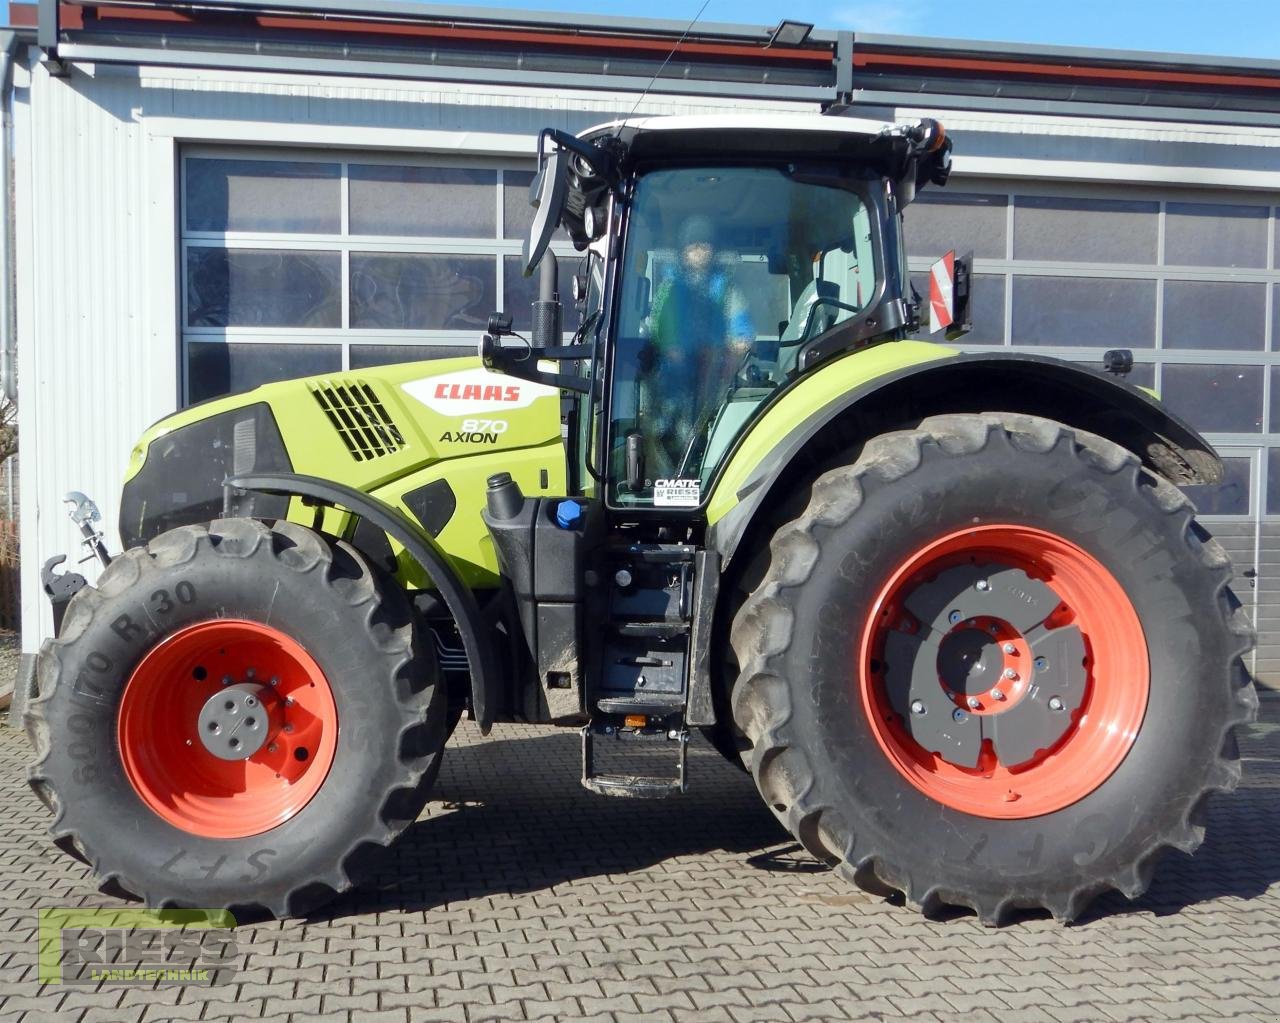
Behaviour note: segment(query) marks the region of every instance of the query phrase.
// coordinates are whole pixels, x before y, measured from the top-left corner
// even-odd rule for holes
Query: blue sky
[[[773,24],[783,15],[827,28],[850,28],[858,31],[1018,42],[1104,47],[1280,59],[1280,0],[822,0],[709,0],[703,21]],[[694,15],[703,0],[564,0],[479,0],[477,6],[586,12],[687,20]],[[7,4],[0,0],[0,17],[7,16]]]
[[[701,18],[706,21],[775,24],[781,16],[826,27],[869,32],[1270,58],[1280,59],[1280,0],[822,0],[711,0]],[[480,0],[480,5],[530,9],[552,9],[625,15],[631,14],[684,20],[693,17],[702,0],[648,0],[643,5],[627,0]]]

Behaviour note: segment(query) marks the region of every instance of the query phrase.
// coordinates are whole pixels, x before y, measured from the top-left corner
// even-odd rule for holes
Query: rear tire
[[[731,695],[735,722],[751,741],[750,768],[767,803],[806,848],[870,891],[898,890],[929,914],[951,905],[972,908],[985,924],[1001,923],[1017,908],[1043,908],[1065,922],[1108,887],[1135,898],[1146,889],[1159,852],[1171,846],[1190,853],[1203,841],[1202,804],[1209,792],[1234,788],[1241,773],[1232,728],[1256,715],[1257,700],[1241,657],[1253,647],[1253,629],[1228,587],[1232,569],[1225,553],[1193,519],[1193,507],[1172,485],[1146,471],[1134,455],[1103,439],[1034,416],[946,415],[868,442],[857,462],[819,477],[803,515],[776,531],[765,577],[737,613],[730,638],[742,670]],[[1029,632],[985,641],[981,633],[1006,627],[975,612],[971,596],[1004,571],[1005,592],[1075,594]],[[1084,663],[1050,684],[1049,660],[1027,646],[1051,628],[1083,637]],[[962,688],[992,657],[968,653],[958,676],[943,655],[947,635],[967,629],[983,650],[1007,653],[977,691]],[[994,718],[1016,700],[1025,711],[991,741]],[[1133,734],[1107,741],[1104,712]],[[912,613],[940,609],[937,630],[902,610],[910,603]],[[951,545],[945,561],[926,556],[940,539]],[[999,758],[999,748],[1017,752],[1011,772]],[[1015,600],[1008,614],[1031,623]]]
[[[445,726],[444,690],[429,645],[419,642],[405,593],[348,545],[289,522],[228,519],[173,530],[120,556],[69,604],[60,637],[42,649],[37,668],[39,695],[26,710],[25,725],[37,753],[28,780],[55,815],[51,835],[91,864],[104,888],[135,893],[149,905],[264,911],[280,916],[301,914],[350,887],[374,866],[380,853],[419,814],[439,765]],[[248,696],[257,725],[270,724],[252,756],[218,758],[200,731],[217,723],[193,718],[237,690]]]

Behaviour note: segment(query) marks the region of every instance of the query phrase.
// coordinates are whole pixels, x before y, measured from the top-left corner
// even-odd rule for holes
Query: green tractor
[[[1123,377],[1127,352],[1109,353],[1109,372],[1016,353],[970,353],[914,340],[923,306],[906,273],[903,214],[921,187],[946,183],[952,145],[936,122],[902,125],[818,115],[640,119],[573,134],[543,130],[523,269],[540,280],[528,338],[495,313],[476,357],[404,364],[273,384],[183,410],[148,429],[134,450],[118,518],[124,553],[108,555],[84,506],[74,516],[106,567],[95,586],[45,567],[58,636],[43,647],[24,719],[37,753],[29,781],[55,815],[51,835],[106,882],[155,906],[244,907],[296,915],[351,887],[424,807],[451,731],[464,713],[486,734],[495,722],[543,722],[581,730],[584,786],[607,796],[666,797],[686,791],[686,747],[694,730],[752,775],[768,807],[810,853],[873,892],[900,892],[927,912],[960,905],[993,924],[1026,907],[1069,921],[1106,888],[1140,895],[1163,848],[1193,851],[1202,841],[1205,796],[1235,786],[1240,771],[1233,731],[1257,705],[1244,662],[1253,630],[1228,586],[1233,568],[1177,487],[1220,481],[1221,461],[1196,432]],[[965,264],[948,261],[935,306],[962,325]],[[548,245],[559,230],[583,255],[566,282]]]

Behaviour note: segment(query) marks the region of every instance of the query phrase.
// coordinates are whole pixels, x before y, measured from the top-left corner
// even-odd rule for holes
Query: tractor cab
[[[753,117],[670,117],[604,125],[575,137],[548,128],[540,137],[539,169],[529,195],[536,212],[523,252],[525,274],[541,271],[541,302],[531,346],[508,340],[499,317],[481,351],[489,368],[573,389],[580,395],[572,460],[581,492],[595,492],[598,479],[607,508],[637,514],[701,509],[728,454],[772,396],[824,360],[874,342],[902,337],[917,321],[917,299],[910,292],[898,216],[922,184],[947,180],[951,144],[936,121],[907,127],[841,117],[772,115]],[[560,228],[585,255],[573,285],[583,324],[569,346],[559,339],[559,267],[547,246]],[[576,363],[576,373],[550,372],[546,360]]]

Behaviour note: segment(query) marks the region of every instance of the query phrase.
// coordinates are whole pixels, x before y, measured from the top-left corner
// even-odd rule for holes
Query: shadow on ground
[[[679,872],[679,859],[719,851],[739,856],[761,870],[805,873],[827,869],[805,855],[762,803],[750,777],[699,740],[690,744],[687,795],[657,800],[625,799],[593,795],[580,785],[580,746],[576,730],[559,734],[479,740],[472,735],[450,744],[425,817],[405,831],[376,878],[319,910],[312,919],[328,919],[385,910],[421,910],[464,899],[549,889],[567,881],[604,875],[630,875],[654,867]],[[708,870],[705,862],[684,869]]]
[[[405,832],[376,878],[322,909],[313,919],[330,919],[385,910],[422,910],[469,898],[552,889],[570,880],[608,875],[630,875],[657,867],[665,873],[714,869],[696,857],[711,852],[727,853],[751,870],[802,875],[827,871],[804,853],[763,805],[750,778],[700,742],[690,747],[689,794],[668,800],[631,800],[594,796],[579,785],[579,748],[576,733],[519,735],[521,729],[505,729],[508,736],[482,741],[465,726],[449,749],[426,816]],[[1133,903],[1114,891],[1095,901],[1078,924],[1140,911],[1164,916],[1216,899],[1254,900],[1280,879],[1280,699],[1266,699],[1260,720],[1239,737],[1245,775],[1236,793],[1210,797],[1206,843],[1194,857],[1170,851],[1159,864],[1149,893]]]

